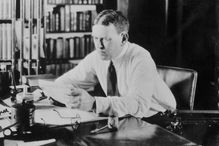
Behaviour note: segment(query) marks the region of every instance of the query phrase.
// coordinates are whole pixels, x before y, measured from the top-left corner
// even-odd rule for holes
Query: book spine
[[[71,6],[67,5],[65,7],[65,31],[68,32],[70,31],[70,7]]]
[[[68,38],[63,39],[65,40],[65,45],[64,54],[63,58],[65,59],[69,59],[69,53],[70,55],[69,46],[69,40],[71,39]]]
[[[7,59],[7,42],[6,44],[7,40],[7,29],[6,25],[8,24],[3,23],[2,26],[2,59]]]
[[[1,0],[0,1],[0,19],[3,19],[3,2],[5,1]]]
[[[65,30],[65,11],[64,7],[61,7],[60,10],[60,30],[64,32]]]
[[[70,58],[74,58],[75,56],[75,49],[74,42],[74,38],[70,38],[69,41],[70,57]]]
[[[75,51],[75,58],[79,58],[80,56],[80,37],[74,37],[74,41]]]
[[[85,56],[85,41],[84,37],[81,37],[80,40],[80,49],[79,47],[80,51],[80,55],[79,58],[81,58]]]
[[[11,19],[12,17],[12,0],[7,0],[8,2],[8,11],[7,9],[8,13],[7,11],[8,15],[8,19]]]
[[[7,35],[7,39],[6,37],[7,41],[6,39],[7,43],[7,59],[12,59],[12,42],[13,44],[12,39],[12,24],[8,24],[6,25],[7,31],[6,29],[7,33],[6,31]]]
[[[75,12],[74,7],[72,4],[70,7],[70,30],[72,31],[76,31],[77,30],[77,26],[76,23],[77,25],[76,16],[76,10]]]
[[[32,34],[32,49],[31,53],[32,55],[32,59],[38,59],[38,38],[37,34]]]
[[[55,15],[55,31],[59,32],[60,30],[60,14],[58,13],[53,14]]]
[[[30,35],[28,29],[24,29],[24,44],[23,55],[24,59],[28,59],[26,60],[30,59]]]
[[[57,38],[56,42],[57,40],[56,45],[56,58],[58,59],[62,59],[63,57],[63,49],[64,51],[63,47],[64,49],[63,45],[64,47],[63,38],[59,37],[60,38]]]

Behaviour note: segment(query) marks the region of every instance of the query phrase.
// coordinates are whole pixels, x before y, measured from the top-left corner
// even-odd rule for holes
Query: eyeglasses
[[[70,117],[66,117],[62,116],[62,115],[58,110],[54,109],[52,110],[55,111],[61,118],[66,119],[70,119],[71,121],[71,125],[73,130],[77,130],[77,129],[80,124],[81,120],[81,116],[78,114],[74,115],[76,116]]]

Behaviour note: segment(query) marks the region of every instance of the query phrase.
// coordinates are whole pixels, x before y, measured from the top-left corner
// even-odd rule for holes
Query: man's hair
[[[95,18],[94,22],[95,26],[97,24],[105,25],[106,26],[110,26],[108,25],[113,24],[116,28],[117,32],[120,33],[123,31],[124,31],[128,32],[129,30],[129,23],[127,18],[119,11],[111,10],[112,9],[108,10],[104,10],[98,14],[99,15]]]

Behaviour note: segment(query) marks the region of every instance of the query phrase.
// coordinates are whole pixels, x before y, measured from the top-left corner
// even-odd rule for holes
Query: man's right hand
[[[91,96],[88,92],[83,89],[77,88],[73,88],[75,89],[72,89],[70,94],[69,95],[69,99],[70,99],[69,103],[66,104],[67,107],[76,108],[86,111],[90,111],[92,108],[95,101],[95,98]]]

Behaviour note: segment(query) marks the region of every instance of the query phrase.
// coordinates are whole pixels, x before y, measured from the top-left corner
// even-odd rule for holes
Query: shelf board
[[[9,67],[13,64],[10,62],[0,62],[0,70],[1,72],[3,68],[3,71],[5,67],[9,66]]]
[[[76,59],[72,60],[69,60],[69,63],[76,64],[77,64],[83,59]]]
[[[53,32],[51,33],[46,33],[45,36],[47,38],[58,38],[59,37],[68,38],[76,36],[80,36],[81,37],[85,35],[91,35],[91,32]]]
[[[0,19],[0,23],[12,23],[12,20],[10,19]]]
[[[69,6],[74,6],[74,10],[77,11],[83,11],[92,10],[96,10],[96,5],[94,4],[76,4],[78,5],[74,4],[47,4],[47,11],[52,11],[54,7],[60,6],[71,5]]]
[[[7,63],[12,62],[12,60],[0,60],[0,63]]]
[[[61,64],[66,63],[77,64],[83,59],[49,59],[51,60],[47,60],[46,63],[47,65],[52,64]]]

